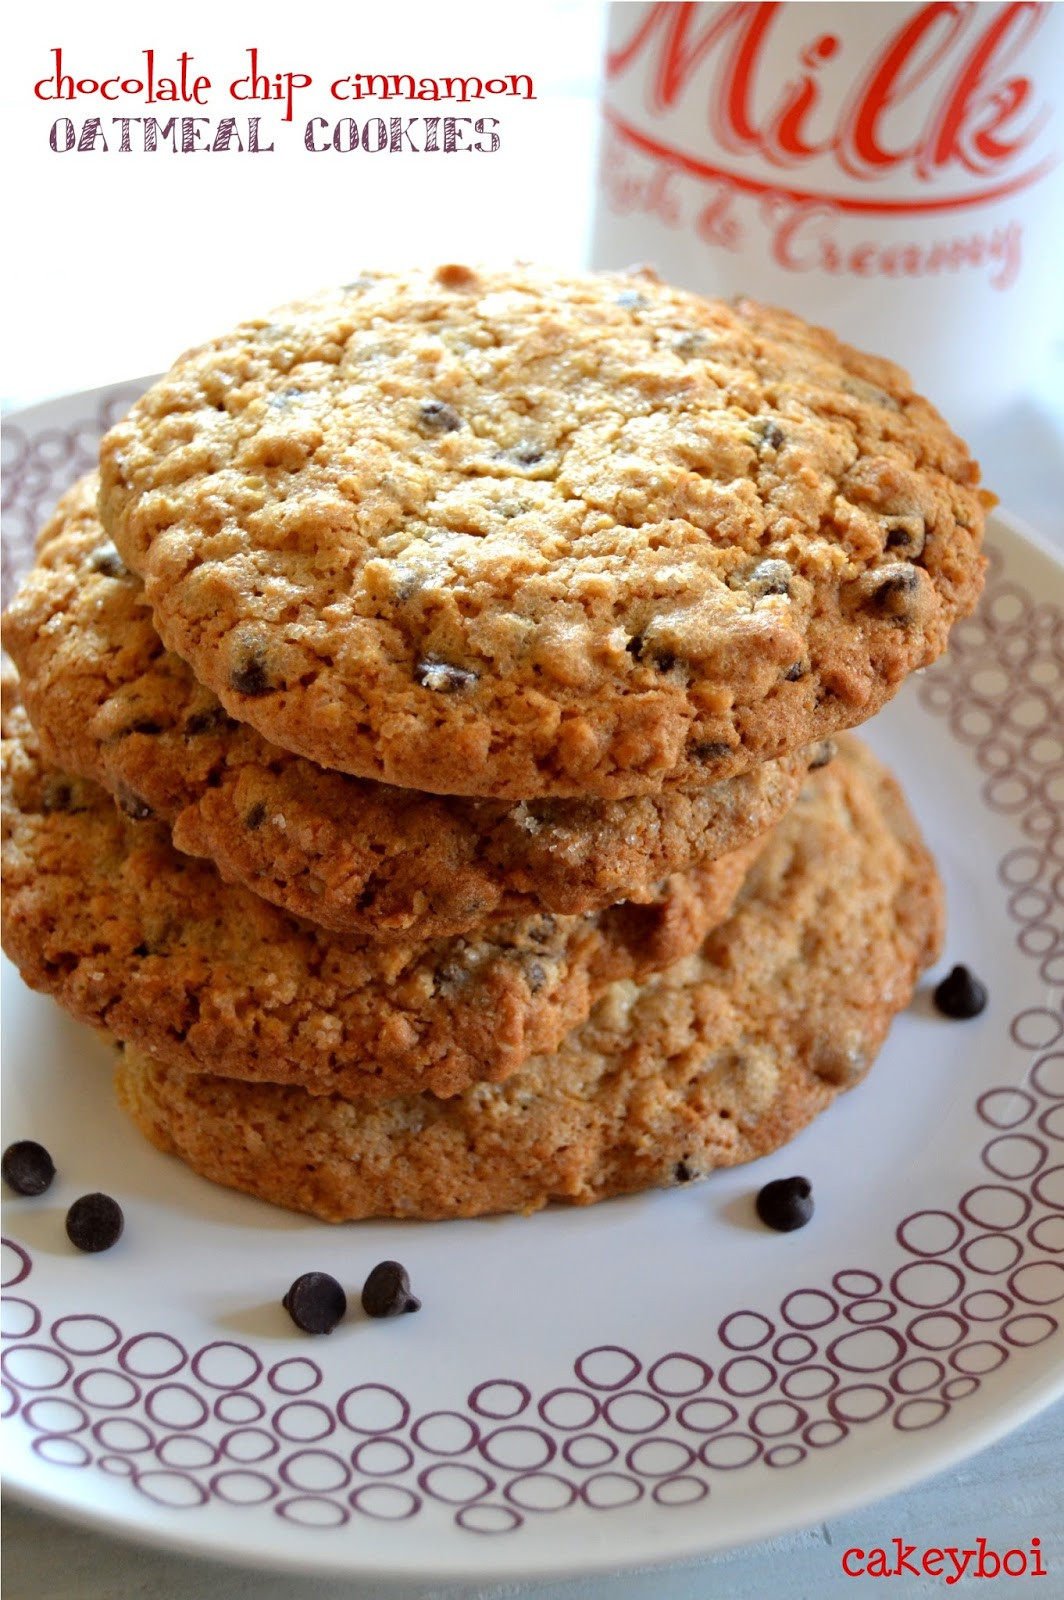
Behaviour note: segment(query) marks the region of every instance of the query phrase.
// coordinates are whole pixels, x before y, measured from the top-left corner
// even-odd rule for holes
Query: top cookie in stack
[[[865,719],[944,648],[950,623],[972,610],[981,582],[980,534],[986,503],[971,456],[896,366],[858,353],[792,316],[744,302],[730,307],[661,285],[650,275],[565,277],[522,267],[491,273],[450,265],[431,271],[375,275],[237,329],[182,357],[102,442],[100,516],[123,559],[142,579],[160,636],[237,720],[322,767],[421,791],[528,801],[547,796],[611,799],[716,783]]]

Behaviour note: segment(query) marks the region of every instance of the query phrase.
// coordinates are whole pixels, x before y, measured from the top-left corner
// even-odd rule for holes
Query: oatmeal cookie
[[[459,938],[387,943],[331,934],[268,903],[242,886],[225,885],[210,864],[178,853],[163,823],[124,816],[100,787],[43,765],[23,710],[10,714],[3,746],[3,945],[30,986],[50,993],[72,1014],[177,1066],[249,1079],[297,1083],[309,1092],[380,1095],[427,1089],[450,1096],[474,1081],[506,1077],[534,1052],[553,1049],[612,980],[644,975],[697,948],[710,925],[727,915],[759,839],[715,863],[667,879],[656,902],[570,917],[543,915],[499,922]]]
[[[39,537],[36,563],[4,619],[4,637],[19,666],[23,698],[48,762],[103,784],[127,813],[167,821],[179,850],[211,859],[224,877],[326,928],[381,939],[451,937],[492,921],[547,912],[574,915],[625,900],[647,902],[657,898],[663,878],[726,855],[772,825],[795,799],[810,761],[823,759],[822,747],[796,753],[708,787],[610,801],[549,799],[519,803],[427,795],[324,769],[269,743],[251,725],[233,720],[182,659],[161,645],[138,578],[127,569],[97,520],[95,478],[91,475],[69,491]]]
[[[439,1218],[537,1209],[553,1199],[584,1204],[618,1193],[679,1184],[775,1150],[864,1075],[896,1014],[907,1004],[919,973],[939,952],[943,898],[935,869],[895,783],[871,757],[848,740],[837,761],[812,777],[801,801],[775,831],[748,877],[732,917],[709,936],[701,951],[641,984],[617,982],[554,1055],[536,1057],[504,1084],[476,1085],[452,1100],[417,1094],[371,1104],[187,1073],[128,1050],[118,1068],[119,1099],[149,1139],[215,1181],[330,1221],[376,1216]]]
[[[233,714],[274,742],[328,767],[418,790],[530,800],[543,796],[617,797],[714,782],[864,720],[944,649],[950,624],[972,610],[982,582],[981,531],[987,505],[971,455],[896,365],[858,352],[794,316],[746,301],[730,306],[662,285],[651,274],[574,276],[522,267],[488,272],[454,266],[363,276],[341,290],[280,309],[184,355],[102,441],[101,518],[129,566],[142,576],[160,635]]]

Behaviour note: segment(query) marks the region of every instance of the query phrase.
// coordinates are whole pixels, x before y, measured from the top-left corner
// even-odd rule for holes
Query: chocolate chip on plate
[[[757,1213],[762,1222],[776,1231],[787,1232],[803,1227],[811,1220],[814,1208],[811,1182],[801,1175],[769,1182],[758,1193],[756,1201]]]
[[[54,1163],[48,1151],[40,1144],[31,1140],[20,1140],[8,1146],[2,1156],[2,1178],[15,1193],[25,1196],[36,1196],[46,1191],[54,1179],[56,1172]]]
[[[405,1269],[399,1262],[387,1260],[378,1264],[370,1273],[364,1284],[361,1297],[361,1304],[367,1315],[376,1318],[390,1317],[420,1309],[421,1301],[410,1292],[410,1281]]]
[[[66,1230],[69,1240],[80,1250],[87,1253],[96,1253],[109,1249],[119,1241],[124,1227],[124,1216],[119,1203],[105,1193],[95,1192],[82,1196],[71,1205],[66,1215]]]
[[[963,965],[956,965],[934,990],[933,997],[936,1008],[944,1015],[954,1020],[966,1020],[981,1014],[988,1002],[988,992],[986,986]]]
[[[316,1334],[330,1334],[346,1314],[347,1298],[342,1287],[336,1279],[324,1272],[312,1271],[302,1275],[294,1281],[281,1302],[298,1328],[306,1332]]]

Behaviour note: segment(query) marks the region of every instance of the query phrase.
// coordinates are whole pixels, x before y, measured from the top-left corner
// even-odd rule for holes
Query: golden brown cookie
[[[778,1147],[863,1076],[920,973],[939,951],[943,897],[934,866],[895,783],[868,753],[847,740],[836,762],[811,778],[802,800],[776,830],[752,869],[732,917],[709,936],[701,951],[642,983],[616,982],[554,1055],[538,1056],[504,1084],[474,1086],[450,1101],[423,1094],[370,1103],[185,1073],[128,1050],[118,1067],[119,1099],[151,1141],[215,1181],[332,1221],[374,1216],[438,1218],[535,1209],[554,1199],[586,1204],[619,1193],[689,1182],[713,1169],[753,1159]]]
[[[611,980],[642,976],[697,948],[708,927],[726,915],[760,840],[716,862],[667,879],[656,902],[570,917],[538,916],[499,922],[460,938],[383,944],[353,935],[334,935],[276,908],[243,887],[225,885],[210,864],[177,853],[163,824],[125,817],[98,786],[44,766],[23,710],[15,708],[3,746],[3,945],[30,985],[51,994],[76,1017],[141,1046],[174,1065],[238,1077],[297,1083],[313,1093],[379,1095],[426,1089],[449,1096],[474,1081],[506,1076],[536,1051],[553,1049]]]
[[[154,814],[169,824],[179,850],[210,858],[225,878],[325,927],[378,939],[447,937],[496,920],[546,912],[574,915],[625,900],[653,901],[665,876],[721,857],[772,825],[797,795],[812,755],[793,754],[710,787],[609,801],[550,799],[519,803],[426,795],[332,772],[270,744],[251,726],[233,721],[180,657],[161,646],[138,578],[129,572],[97,521],[95,475],[72,487],[39,537],[37,561],[4,619],[4,637],[20,668],[23,698],[48,762],[103,784],[131,816]]]
[[[661,285],[650,275],[563,276],[523,266],[492,272],[453,267],[377,275],[250,322],[182,357],[101,443],[101,518],[130,567],[142,576],[160,634],[237,718],[323,766],[422,790],[530,800],[543,795],[615,797],[657,791],[664,783],[709,784],[868,718],[907,676],[942,652],[951,622],[972,610],[982,582],[981,533],[986,504],[970,454],[897,366],[857,352],[796,317],[744,301],[732,307]]]

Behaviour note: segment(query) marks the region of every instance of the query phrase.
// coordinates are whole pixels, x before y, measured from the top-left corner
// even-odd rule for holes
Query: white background
[[[525,256],[574,266],[586,260],[595,136],[594,93],[601,47],[602,9],[592,1],[420,5],[407,0],[284,6],[186,0],[162,8],[141,3],[27,4],[15,0],[19,16],[7,49],[2,105],[5,221],[3,368],[0,386],[7,407],[162,369],[185,347],[277,302],[356,275],[361,267],[447,259],[502,260]],[[667,1577],[597,1581],[550,1590],[592,1600],[685,1600],[720,1594],[765,1597],[840,1594],[839,1549],[903,1535],[922,1544],[963,1543],[981,1532],[1021,1546],[1036,1534],[1058,1549],[1056,1578],[1043,1593],[1064,1594],[1059,1503],[1060,1408],[1016,1437],[929,1486],[833,1525]],[[51,153],[47,135],[55,115],[171,115],[166,106],[41,105],[31,85],[52,71],[48,52],[58,44],[79,76],[137,72],[149,46],[162,62],[187,49],[215,83],[208,107],[171,108],[215,118],[236,112],[225,90],[245,70],[244,51],[256,44],[269,68],[312,73],[316,88],[301,92],[294,122],[284,125],[276,103],[253,105],[273,154]],[[167,1555],[146,1555],[16,1509],[7,1514],[7,1579],[11,1600],[82,1600],[120,1594],[300,1600],[355,1592],[348,1586],[237,1575]],[[448,75],[530,73],[539,98],[478,104],[470,113],[498,115],[501,146],[496,154],[308,154],[301,141],[307,117],[471,111],[469,107],[342,106],[328,99],[329,80],[358,70]],[[1047,382],[974,442],[1001,500],[1051,538],[1064,541],[1059,363]],[[901,1581],[890,1585],[895,1600],[929,1589]],[[999,1600],[1014,1586],[997,1582]]]
[[[185,0],[162,7],[124,2],[40,5],[13,0],[23,13],[8,55],[4,93],[5,207],[9,224],[3,393],[19,403],[165,368],[186,347],[274,304],[356,276],[360,268],[422,261],[532,258],[576,266],[584,257],[593,154],[592,111],[603,21],[602,7],[587,0],[525,6],[502,3],[411,4],[407,1],[278,7]],[[247,72],[246,49],[255,44],[267,69],[301,71],[315,78],[287,125],[276,102],[252,105],[274,154],[138,152],[51,152],[48,133],[57,114],[75,121],[98,113],[113,136],[112,116],[244,115],[228,94],[229,82]],[[306,119],[431,114],[498,116],[500,147],[495,153],[307,153],[302,138]],[[154,46],[159,67],[186,49],[213,83],[207,108],[104,104],[100,99],[48,105],[34,99],[33,84],[53,72],[49,51],[58,44],[75,75],[99,78],[143,69],[142,50]],[[359,71],[450,76],[530,74],[538,99],[411,105],[401,102],[343,105],[329,96],[330,81]]]

